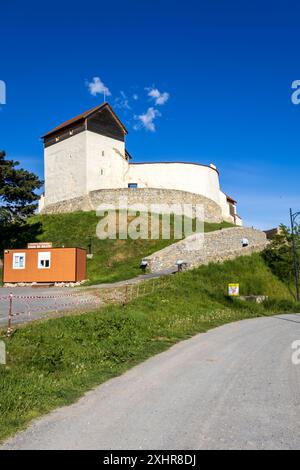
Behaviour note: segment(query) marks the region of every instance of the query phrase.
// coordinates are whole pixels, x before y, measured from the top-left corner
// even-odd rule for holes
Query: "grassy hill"
[[[129,238],[125,240],[118,238],[114,240],[112,239],[101,240],[96,237],[96,227],[100,219],[94,212],[75,212],[67,214],[41,215],[33,217],[28,221],[29,225],[37,227],[34,240],[31,239],[27,241],[49,241],[53,242],[53,246],[58,247],[62,246],[69,247],[77,246],[87,248],[91,238],[92,242],[92,251],[94,255],[93,259],[88,261],[88,278],[90,284],[105,282],[112,282],[131,278],[141,274],[139,265],[142,258],[176,241],[172,233],[174,221],[171,216],[171,239],[167,240],[142,240],[144,239],[133,240]],[[206,232],[232,226],[230,223],[224,222],[220,224],[205,223],[204,226]]]
[[[292,302],[287,287],[274,276],[264,263],[259,253],[248,257],[243,257],[220,264],[212,264],[168,277],[167,287],[164,279],[156,279],[153,293],[130,302],[126,306],[110,305],[98,311],[33,323],[16,330],[10,339],[4,338],[4,331],[0,336],[6,343],[8,354],[8,366],[0,366],[0,387],[1,391],[0,410],[0,439],[25,426],[30,420],[55,408],[72,402],[82,395],[85,391],[119,374],[150,356],[164,350],[180,340],[231,321],[289,311],[299,311],[300,305]],[[228,298],[226,294],[228,282],[240,282],[241,294],[264,294],[270,297],[269,301],[261,305]]]

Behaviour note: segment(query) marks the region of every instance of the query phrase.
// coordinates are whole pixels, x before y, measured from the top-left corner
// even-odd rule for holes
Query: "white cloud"
[[[122,91],[120,91],[120,96],[116,98],[114,102],[114,106],[117,108],[120,108],[130,110],[131,108],[129,104],[129,101],[126,94]]]
[[[157,110],[152,107],[150,107],[145,114],[142,114],[134,117],[139,121],[139,125],[134,126],[135,130],[140,129],[138,128],[143,127],[147,130],[153,132],[156,130],[155,125],[153,121],[162,114]]]
[[[132,97],[135,101],[139,99],[139,98],[138,94],[134,93]]]
[[[170,96],[171,95],[167,92],[165,92],[161,93],[157,88],[152,88],[154,87],[150,88],[146,88],[146,89],[148,92],[148,96],[152,99],[153,99],[156,105],[164,105],[168,100]]]
[[[104,84],[100,78],[101,77],[93,77],[92,81],[91,82],[87,82],[87,84],[89,91],[92,96],[97,96],[97,94],[105,94],[106,96],[110,96],[111,94],[110,90]]]

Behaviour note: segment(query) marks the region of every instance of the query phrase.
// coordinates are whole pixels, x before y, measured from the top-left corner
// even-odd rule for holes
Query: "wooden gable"
[[[61,124],[43,136],[44,146],[47,147],[66,139],[86,130],[93,132],[122,141],[124,141],[127,130],[107,102],[103,104],[77,116]]]
[[[113,113],[106,107],[93,114],[87,118],[86,122],[87,130],[112,138],[122,141],[124,141],[125,135],[124,129],[122,125],[118,121]]]

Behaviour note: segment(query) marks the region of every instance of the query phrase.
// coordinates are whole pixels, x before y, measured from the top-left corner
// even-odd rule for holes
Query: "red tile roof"
[[[225,194],[228,201],[229,201],[235,204],[238,202],[229,196]]]
[[[92,108],[82,113],[71,119],[64,122],[50,131],[41,137],[43,138],[47,137],[69,126],[70,125],[85,119],[95,113],[107,107],[122,128],[125,134],[127,134],[128,133],[125,127],[120,120],[111,107],[107,102]]]

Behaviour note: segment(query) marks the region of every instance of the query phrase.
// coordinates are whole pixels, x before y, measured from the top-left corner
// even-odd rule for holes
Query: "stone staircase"
[[[180,259],[187,263],[187,269],[191,269],[210,262],[220,262],[256,252],[262,251],[268,243],[265,232],[260,231],[252,228],[234,227],[208,233],[198,234],[194,234],[155,253],[144,259],[148,261],[150,271],[154,273],[169,269],[176,265],[176,261]],[[243,238],[247,238],[249,242],[249,246],[243,248],[241,241]]]

